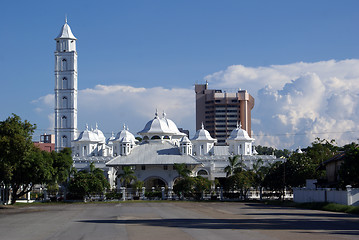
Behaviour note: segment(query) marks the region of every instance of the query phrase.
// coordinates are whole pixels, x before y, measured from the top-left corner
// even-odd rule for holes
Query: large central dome
[[[156,135],[156,138],[165,139],[168,137],[173,136],[184,136],[185,134],[180,132],[177,127],[175,123],[171,120],[167,118],[165,113],[163,113],[163,117],[161,119],[158,115],[158,112],[156,111],[154,119],[151,120],[145,125],[144,129],[137,133],[140,135],[145,136],[149,138],[155,137]]]

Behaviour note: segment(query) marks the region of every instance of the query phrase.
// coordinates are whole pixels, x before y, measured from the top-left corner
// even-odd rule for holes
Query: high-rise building
[[[58,151],[66,147],[71,147],[71,142],[76,139],[77,135],[77,65],[76,38],[73,34],[66,20],[59,34],[55,39],[56,40],[55,63],[55,150]]]
[[[208,83],[204,84],[195,84],[196,102],[196,130],[201,130],[202,122],[206,130],[208,130],[212,137],[218,139],[218,145],[226,145],[226,140],[229,136],[232,130],[237,128],[237,125],[240,121],[242,128],[248,132],[249,136],[251,136],[251,111],[254,106],[254,98],[245,90],[239,90],[235,92],[227,92],[222,90],[208,89]]]

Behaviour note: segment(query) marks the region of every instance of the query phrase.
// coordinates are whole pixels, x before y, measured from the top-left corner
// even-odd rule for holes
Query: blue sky
[[[272,85],[276,94],[283,93],[285,85],[299,79],[319,77],[324,84],[327,93],[334,85],[329,85],[329,80],[339,76],[340,81],[346,85],[357,79],[357,72],[351,72],[349,66],[356,67],[356,62],[341,62],[350,59],[359,59],[358,1],[278,1],[207,1],[63,1],[1,1],[0,6],[2,12],[0,30],[2,51],[0,55],[1,85],[0,92],[1,102],[0,119],[4,119],[13,112],[38,125],[38,134],[50,127],[49,116],[52,110],[48,102],[41,102],[46,95],[53,94],[54,82],[54,60],[55,38],[59,32],[66,14],[73,33],[78,38],[77,47],[79,58],[79,89],[85,91],[79,94],[83,99],[93,97],[97,105],[88,106],[79,99],[79,128],[83,129],[85,122],[95,125],[96,120],[105,133],[119,130],[124,122],[136,133],[152,116],[156,107],[169,112],[168,117],[173,119],[180,126],[194,131],[194,99],[193,84],[209,79],[210,87],[223,88],[246,88],[256,99],[256,105],[252,116],[255,121],[253,131],[260,143],[281,147],[290,147],[309,144],[310,138],[304,140],[299,137],[293,140],[290,146],[280,144],[284,139],[264,140],[260,136],[269,135],[290,134],[301,136],[298,121],[304,121],[313,132],[329,132],[329,129],[316,130],[315,125],[321,119],[328,119],[329,110],[314,117],[308,113],[282,122],[288,125],[288,121],[292,123],[291,128],[278,126],[272,130],[264,122],[265,118],[275,118],[285,114],[286,103],[276,103],[281,109],[273,109],[266,115],[261,101],[262,93],[267,85]],[[131,102],[125,102],[116,98],[100,99],[88,93],[99,85],[105,86],[130,86],[135,93],[139,89],[146,90],[146,94],[124,95]],[[267,78],[247,77],[246,73],[229,79],[221,73],[239,73],[232,66],[242,66],[245,72],[252,70],[257,74],[264,69],[277,70],[287,76],[284,80],[276,82],[275,74]],[[173,104],[183,102],[191,105],[186,108],[169,107],[162,103],[180,92]],[[145,98],[149,114],[133,113],[130,109],[140,109],[141,102],[135,98]],[[354,105],[342,119],[355,122],[357,109]],[[351,131],[355,133],[349,137],[333,135],[346,141],[355,140],[356,128],[342,128],[338,132]],[[327,102],[312,111],[317,112],[328,105],[330,99],[334,99],[335,93],[323,97]],[[161,94],[161,90],[167,91],[168,95],[154,99],[153,94]],[[355,100],[356,90],[351,89],[349,102]],[[301,76],[309,72],[317,76]],[[124,103],[123,109],[115,107]],[[333,123],[328,128],[338,127]],[[193,99],[183,101],[186,96]],[[335,69],[332,75],[326,74]],[[310,64],[304,66],[300,62]]]

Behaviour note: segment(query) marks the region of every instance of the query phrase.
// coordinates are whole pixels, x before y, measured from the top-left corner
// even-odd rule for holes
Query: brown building
[[[55,135],[51,134],[46,134],[46,133],[40,136],[40,142],[34,142],[34,145],[37,146],[41,150],[50,152],[55,150]]]
[[[196,130],[201,129],[201,124],[204,124],[205,129],[209,131],[212,137],[218,139],[218,145],[225,145],[226,138],[230,135],[231,131],[237,127],[237,123],[241,123],[243,129],[247,131],[251,138],[251,111],[254,106],[254,98],[245,90],[239,90],[236,92],[231,93],[220,90],[208,89],[208,83],[204,84],[195,84],[196,102]]]

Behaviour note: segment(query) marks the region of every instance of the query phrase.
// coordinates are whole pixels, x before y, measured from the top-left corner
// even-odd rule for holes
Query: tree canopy
[[[346,185],[350,185],[357,188],[359,187],[359,146],[353,143],[345,146],[344,147],[345,154],[344,161],[340,167],[339,174],[341,182],[341,187],[345,187]]]
[[[21,196],[31,191],[36,183],[37,184],[55,183],[64,181],[68,176],[69,168],[72,166],[71,149],[66,149],[59,153],[54,152],[50,154],[35,147],[32,141],[32,135],[36,127],[36,126],[26,120],[22,121],[20,117],[14,114],[5,120],[0,122],[0,183],[4,184],[6,188],[12,190],[12,205]]]
[[[103,173],[103,170],[95,167],[94,163],[91,163],[89,171],[82,170],[74,173],[70,180],[69,186],[69,190],[72,196],[82,198],[85,196],[89,196],[93,194],[101,194],[110,187],[108,182]]]

